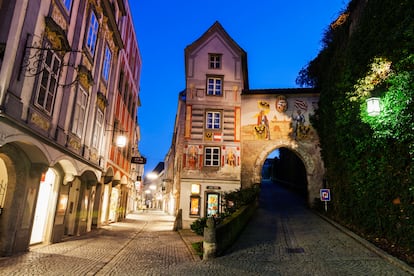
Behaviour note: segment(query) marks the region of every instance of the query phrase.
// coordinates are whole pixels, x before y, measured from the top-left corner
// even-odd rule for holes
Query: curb
[[[189,235],[183,233],[187,231],[185,230],[179,230],[177,231],[183,241],[186,245],[187,248],[191,254],[194,261],[197,262],[202,261],[201,257],[200,257],[192,246],[192,242],[189,240],[191,239],[185,238]],[[196,236],[198,236],[195,234],[190,234]],[[201,240],[203,239],[201,238],[200,238]]]
[[[394,265],[405,271],[414,275],[414,268],[403,261],[389,254],[383,250],[379,248],[370,242],[364,239],[358,235],[339,224],[330,219],[322,214],[319,213],[315,211],[313,211],[313,212],[336,228],[352,238],[361,244],[365,247],[389,262]]]

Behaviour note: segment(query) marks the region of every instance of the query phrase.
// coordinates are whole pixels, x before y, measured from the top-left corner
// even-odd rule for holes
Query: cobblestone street
[[[36,246],[31,248],[30,252],[17,256],[0,259],[0,275],[156,275],[169,270],[170,267],[183,262],[192,262],[194,258],[177,232],[172,231],[174,217],[166,215],[159,211],[152,210],[144,213],[130,214],[125,222],[115,223],[81,237],[72,238],[64,242],[45,246]]]
[[[178,233],[172,231],[174,217],[165,215],[159,211],[152,211],[130,214],[125,222],[115,223],[102,229],[95,230],[85,236],[72,238],[64,242],[45,246],[36,246],[31,248],[30,252],[16,256],[0,259],[0,275],[7,275],[414,275],[414,269],[381,252],[377,253],[369,249],[369,244],[359,242],[325,220],[304,207],[298,199],[273,185],[265,182],[262,188],[260,206],[255,217],[245,230],[241,237],[226,255],[209,261],[200,261],[191,251],[190,242],[201,239],[188,231]]]

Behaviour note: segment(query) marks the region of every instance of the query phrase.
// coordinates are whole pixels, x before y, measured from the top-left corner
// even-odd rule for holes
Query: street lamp
[[[380,103],[380,98],[375,97],[371,97],[366,100],[367,106],[367,112],[369,116],[377,116],[379,115],[381,110]]]
[[[151,172],[147,174],[147,178],[151,180],[154,180],[158,178],[159,177],[157,173],[153,172]]]

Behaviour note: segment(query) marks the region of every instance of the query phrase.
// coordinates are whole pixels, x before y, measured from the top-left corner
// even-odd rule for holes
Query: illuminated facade
[[[100,225],[123,218],[128,210],[135,208],[130,194],[134,194],[135,181],[141,167],[131,165],[131,154],[138,155],[139,128],[137,124],[137,109],[141,60],[132,26],[128,5],[123,0],[78,0],[24,1],[0,1],[0,228],[0,256],[8,255],[27,250],[31,244],[59,242],[66,236],[81,235]],[[127,146],[122,150],[115,147],[113,142],[120,132],[127,134]],[[120,93],[120,78],[128,81],[130,87],[126,97]],[[117,114],[118,104],[127,109],[128,114]],[[126,42],[133,46],[125,49]],[[112,219],[109,212],[116,212]],[[113,199],[118,191],[117,200]]]
[[[183,227],[188,228],[190,223],[198,217],[214,215],[220,211],[220,202],[222,193],[240,188],[240,171],[241,167],[240,154],[241,93],[244,89],[248,89],[246,53],[235,43],[217,21],[197,40],[185,49],[186,83],[186,89],[180,95],[174,139],[174,159],[168,155],[167,167],[174,167],[174,175],[171,175],[171,171],[167,172],[174,181],[173,193],[176,197],[177,207],[182,210]]]
[[[248,187],[261,182],[263,166],[268,155],[275,150],[282,147],[291,150],[303,161],[306,171],[308,201],[311,203],[319,196],[324,170],[321,158],[317,133],[310,124],[310,117],[317,107],[319,96],[313,89],[302,88],[294,89],[250,89],[248,84],[247,55],[226,32],[220,24],[216,21],[202,36],[185,49],[186,89],[180,93],[172,145],[165,159],[166,178],[171,180],[170,185],[175,204],[175,213],[182,209],[182,228],[189,228],[192,222],[199,218],[217,215],[224,211],[223,196],[226,192]]]

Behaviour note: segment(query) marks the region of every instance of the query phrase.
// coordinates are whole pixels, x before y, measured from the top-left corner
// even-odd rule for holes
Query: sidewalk
[[[160,275],[166,273],[178,264],[187,263],[192,263],[196,260],[190,244],[193,240],[197,240],[197,236],[190,231],[181,232],[182,236],[177,232],[172,231],[175,218],[155,209],[144,212],[138,212],[128,215],[126,220],[105,226],[78,237],[72,237],[63,242],[54,244],[33,246],[29,252],[15,256],[0,259],[0,275],[127,275]]]

